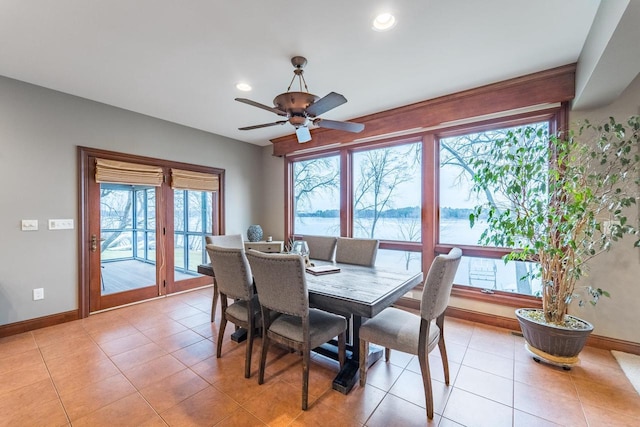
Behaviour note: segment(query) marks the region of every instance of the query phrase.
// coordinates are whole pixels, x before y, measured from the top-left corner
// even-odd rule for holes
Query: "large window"
[[[464,133],[439,139],[440,161],[439,186],[439,213],[438,244],[445,244],[471,246],[479,246],[480,235],[486,230],[486,222],[481,219],[471,227],[469,217],[471,210],[476,204],[488,202],[500,208],[505,206],[506,200],[500,190],[478,194],[472,192],[473,170],[472,163],[474,159],[485,157],[491,145],[497,140],[502,138],[510,131],[514,131],[516,127],[496,127],[478,132]],[[532,279],[532,273],[537,267],[535,263],[514,261],[506,264],[500,259],[503,253],[499,252],[487,252],[483,255],[463,258],[456,277],[456,284],[482,288],[488,292],[501,291],[532,295],[539,295],[541,291],[539,280]],[[548,132],[549,122],[528,123]]]
[[[384,240],[411,241],[419,242],[421,238],[420,228],[421,182],[421,143],[414,143],[405,145],[367,150],[355,152],[353,156],[353,237],[374,238]]]
[[[402,145],[357,151],[353,153],[353,195],[352,199],[353,213],[353,237],[374,238],[382,241],[409,242],[421,242],[421,142]],[[420,252],[402,250],[384,245],[378,252],[376,264],[396,267],[400,266],[409,271],[418,272],[422,269]]]
[[[293,164],[293,180],[294,184],[293,195],[294,231],[297,234],[340,236],[340,175],[339,156],[329,156],[314,159],[298,161]]]
[[[291,159],[292,183],[291,203],[293,216],[292,235],[330,235],[380,239],[381,243],[376,264],[403,268],[410,271],[426,271],[435,255],[446,252],[453,246],[461,247],[464,254],[454,282],[461,289],[474,289],[485,294],[536,296],[540,294],[542,284],[533,277],[537,267],[536,262],[504,262],[501,258],[512,249],[484,246],[478,242],[486,226],[482,218],[471,228],[469,218],[472,208],[480,202],[489,201],[499,206],[506,201],[499,192],[477,194],[472,192],[473,174],[472,161],[486,154],[494,142],[519,126],[534,124],[548,132],[554,115],[548,114],[541,119],[541,115],[470,125],[424,133],[420,139],[409,142],[390,142],[373,146],[365,144],[317,155]],[[432,163],[423,164],[425,158]]]
[[[417,142],[366,149],[344,150],[338,155],[333,154],[292,161],[293,187],[292,197],[294,234],[328,235],[378,239],[383,242],[377,256],[376,265],[401,266],[407,270],[417,272],[422,270],[421,242],[421,176],[422,144]],[[340,206],[344,193],[351,195],[348,208]],[[343,173],[340,165],[352,163],[351,173]],[[342,214],[346,211],[353,212],[351,216]]]

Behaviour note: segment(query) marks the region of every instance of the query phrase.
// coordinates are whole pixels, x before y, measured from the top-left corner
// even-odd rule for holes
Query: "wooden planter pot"
[[[590,323],[576,317],[567,315],[574,321],[583,327],[579,329],[575,329],[542,323],[537,322],[527,317],[524,312],[531,311],[541,311],[540,309],[522,308],[515,311],[524,337],[526,341],[526,349],[532,355],[534,360],[538,362],[542,361],[569,369],[579,361],[578,356],[582,350],[590,333],[592,332],[593,327]]]

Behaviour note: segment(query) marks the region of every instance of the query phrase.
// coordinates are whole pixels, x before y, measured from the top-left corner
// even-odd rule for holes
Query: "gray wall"
[[[264,188],[262,194],[263,215],[261,221],[265,236],[270,235],[275,239],[280,240],[284,239],[285,216],[284,203],[284,185],[285,179],[284,158],[272,156],[274,146],[270,145],[263,148],[263,152],[262,163]]]
[[[640,249],[632,247],[634,241],[633,237],[628,237],[617,243],[610,252],[604,254],[594,259],[590,266],[589,276],[583,279],[581,284],[602,288],[610,292],[611,298],[602,298],[595,307],[588,305],[581,308],[574,304],[570,312],[593,323],[595,327],[594,334],[640,343],[640,283]],[[640,73],[616,101],[605,107],[587,111],[573,111],[570,118],[574,124],[587,119],[595,123],[606,121],[608,117],[612,116],[619,120],[624,120],[632,115],[640,115]],[[634,221],[638,224],[640,213],[640,205],[628,212],[629,220]]]
[[[76,146],[84,146],[226,169],[226,233],[244,233],[250,223],[259,223],[262,199],[261,190],[263,153],[261,147],[234,140],[6,78],[0,77],[0,219],[0,325],[7,324],[77,309],[78,269],[77,237],[78,185]],[[47,229],[48,219],[74,218],[75,230],[51,231]],[[21,219],[38,219],[39,231],[24,232],[20,230]],[[32,288],[44,287],[45,300],[32,301]]]

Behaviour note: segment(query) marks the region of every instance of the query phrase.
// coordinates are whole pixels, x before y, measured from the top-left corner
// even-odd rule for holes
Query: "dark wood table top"
[[[368,267],[346,264],[334,264],[342,270],[337,273],[318,275],[306,274],[310,305],[316,307],[330,311],[371,318],[396,301],[406,293],[423,281],[423,274],[391,269],[380,267]],[[204,264],[197,267],[199,273],[213,276],[213,271],[210,264]],[[332,263],[313,260],[316,265],[324,265]]]

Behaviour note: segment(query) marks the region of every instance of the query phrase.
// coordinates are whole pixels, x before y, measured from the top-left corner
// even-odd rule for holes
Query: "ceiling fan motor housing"
[[[306,117],[305,110],[320,98],[318,96],[304,92],[285,92],[275,97],[273,101],[275,107],[290,114],[291,116],[296,115],[305,115]]]

